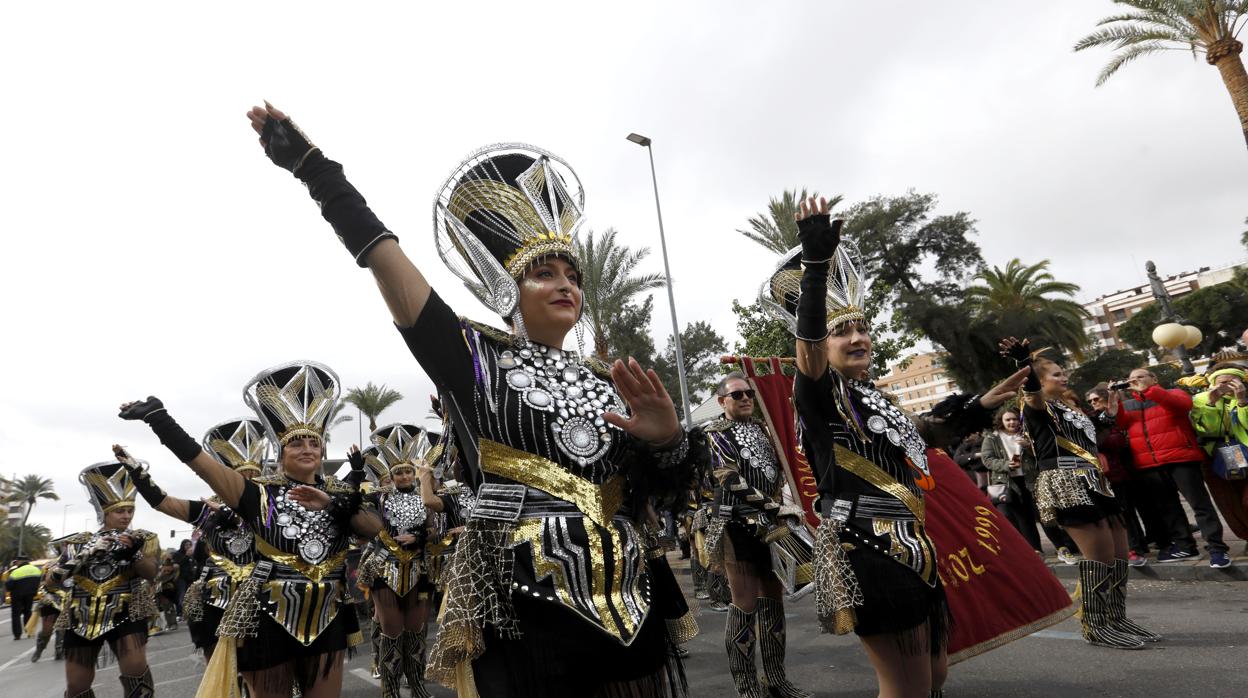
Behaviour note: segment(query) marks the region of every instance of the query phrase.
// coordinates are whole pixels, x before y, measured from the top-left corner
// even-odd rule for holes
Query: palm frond
[[[1129,48],[1114,56],[1102,69],[1098,75],[1095,85],[1098,87],[1102,85],[1124,65],[1142,56],[1167,50],[1165,46],[1158,44],[1141,44]]]

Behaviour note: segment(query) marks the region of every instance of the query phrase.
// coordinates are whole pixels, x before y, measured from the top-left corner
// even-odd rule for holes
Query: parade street
[[[945,690],[948,696],[1071,697],[1166,696],[1230,697],[1248,695],[1248,680],[1235,671],[1248,641],[1248,584],[1241,582],[1181,582],[1132,580],[1129,593],[1134,618],[1166,635],[1164,644],[1142,651],[1123,651],[1090,647],[1080,639],[1078,623],[1073,619],[953,667]],[[874,675],[855,638],[820,636],[813,621],[813,599],[808,597],[789,609],[789,673],[794,682],[821,697],[842,696],[865,697],[875,695]],[[29,662],[34,640],[0,640],[0,685],[6,698],[60,698],[64,687],[63,663],[51,660],[51,649],[37,665]],[[722,642],[724,615],[703,610],[698,615],[702,633],[688,646],[691,654],[686,666],[692,696],[709,698],[733,695]],[[150,639],[148,654],[160,698],[189,698],[194,695],[204,663],[194,654],[185,626],[180,630]],[[366,648],[349,663],[342,695],[352,698],[376,697],[380,684],[371,678]],[[116,665],[99,670],[94,688],[99,698],[120,697]],[[429,687],[439,698],[454,695],[442,687]],[[8,628],[8,608],[0,610],[0,627]]]

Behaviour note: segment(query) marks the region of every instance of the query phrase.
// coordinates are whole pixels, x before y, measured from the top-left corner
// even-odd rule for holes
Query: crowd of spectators
[[[1211,568],[1231,566],[1230,549],[1224,539],[1223,520],[1237,538],[1248,539],[1248,351],[1234,350],[1221,353],[1200,378],[1181,381],[1185,386],[1163,387],[1149,367],[1136,368],[1123,380],[1106,381],[1081,396],[1069,391],[1062,401],[1085,412],[1096,426],[1099,465],[1110,481],[1123,512],[1130,546],[1129,565],[1164,564],[1207,558]],[[955,444],[951,451],[959,465],[1037,552],[1041,552],[1040,522],[1033,495],[1036,472],[1034,458],[1016,406],[1007,406],[998,413],[991,429]],[[1074,564],[1078,552],[1072,540],[1057,526],[1042,528],[1063,562]],[[1198,531],[1204,550],[1199,547],[1194,532]],[[1189,509],[1195,520],[1195,527],[1187,515]]]

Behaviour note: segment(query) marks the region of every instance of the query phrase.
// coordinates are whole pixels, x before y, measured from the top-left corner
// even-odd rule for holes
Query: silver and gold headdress
[[[417,463],[425,464],[425,459],[433,447],[424,429],[412,424],[393,424],[376,429],[370,436],[370,441],[377,449],[382,460],[388,467],[391,473],[397,468],[412,467]]]
[[[120,508],[135,506],[136,490],[129,473],[120,461],[113,460],[94,464],[82,470],[79,476],[79,480],[86,490],[89,499],[96,512],[98,522],[103,523],[105,514]],[[141,461],[135,461],[142,466],[147,465]]]
[[[361,450],[361,454],[364,460],[365,466],[365,471],[367,479],[377,485],[381,485],[383,479],[390,477],[389,469],[386,464],[381,458],[379,450],[376,446],[369,446]]]
[[[843,241],[838,245],[829,273],[826,294],[827,317],[826,322],[829,328],[851,321],[865,321],[864,303],[868,284],[862,275],[860,257],[857,248],[851,243]],[[796,311],[802,275],[801,248],[795,247],[784,254],[774,271],[762,285],[759,292],[759,302],[762,309],[774,318],[784,321],[790,332],[796,335]]]
[[[440,258],[480,301],[504,318],[512,318],[519,303],[518,281],[532,263],[551,256],[566,257],[575,267],[574,238],[583,220],[584,193],[577,175],[565,161],[542,149],[526,144],[495,144],[473,151],[452,173],[441,188],[434,205],[435,240]]]
[[[336,374],[326,365],[310,361],[296,361],[270,368],[260,372],[244,387],[244,401],[255,411],[273,444],[281,448],[293,439],[307,437],[323,439],[328,420],[339,397],[340,382]]]
[[[204,449],[222,463],[238,472],[251,471],[262,473],[270,443],[265,434],[265,427],[258,419],[239,417],[219,424],[208,430],[202,441]]]

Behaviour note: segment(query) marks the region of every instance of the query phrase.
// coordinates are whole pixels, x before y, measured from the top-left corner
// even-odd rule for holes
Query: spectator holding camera
[[[1126,430],[1135,466],[1148,486],[1150,495],[1162,505],[1171,539],[1170,549],[1159,552],[1157,562],[1162,563],[1198,559],[1200,555],[1181,508],[1164,500],[1174,498],[1168,492],[1177,487],[1194,512],[1209,554],[1211,567],[1220,568],[1229,566],[1228,546],[1223,542],[1222,527],[1205,485],[1201,467],[1208,454],[1199,446],[1189,415],[1194,404],[1190,395],[1179,389],[1163,389],[1148,368],[1137,368],[1131,372],[1126,386],[1116,385],[1110,394],[1107,412],[1119,427]]]
[[[1194,396],[1191,418],[1195,431],[1205,451],[1211,455],[1223,444],[1248,445],[1248,388],[1245,384],[1246,371],[1241,367],[1223,363],[1214,365],[1208,376],[1211,389]],[[1236,479],[1234,473],[1216,473],[1210,468],[1206,480],[1215,503],[1234,533],[1241,538],[1248,539],[1248,479]]]

